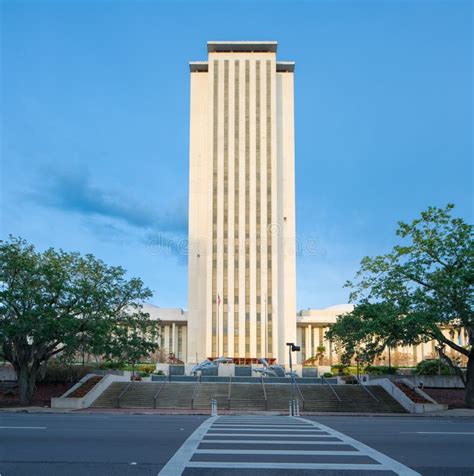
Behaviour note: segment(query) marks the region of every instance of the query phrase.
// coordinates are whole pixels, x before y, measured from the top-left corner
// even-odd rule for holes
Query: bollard
[[[292,416],[300,416],[299,411],[299,401],[297,400],[290,400],[289,403],[289,415]]]
[[[217,400],[215,399],[211,399],[211,416],[218,416],[217,407]]]

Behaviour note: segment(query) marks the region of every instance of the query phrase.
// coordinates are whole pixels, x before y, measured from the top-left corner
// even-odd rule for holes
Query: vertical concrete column
[[[164,328],[164,347],[167,353],[171,352],[170,345],[170,327],[169,325],[165,325]]]
[[[185,324],[182,328],[182,359],[184,362],[188,362],[192,361],[188,358],[187,349],[187,327]]]
[[[173,321],[172,326],[172,339],[171,352],[176,355],[177,353],[177,338],[176,325]]]
[[[307,359],[313,356],[313,352],[312,333],[312,327],[309,323],[305,329],[306,335],[306,344],[305,355],[305,359]]]
[[[328,339],[324,339],[325,352],[325,356],[329,359],[331,364],[332,364],[332,355],[330,342]],[[323,327],[322,330],[322,332],[323,336],[324,336],[328,329],[327,327]]]

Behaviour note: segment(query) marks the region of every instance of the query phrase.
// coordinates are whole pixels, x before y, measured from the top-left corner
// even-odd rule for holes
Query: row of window
[[[214,240],[212,266],[212,290],[213,298],[218,295],[217,278],[217,236],[218,176],[217,172],[218,154],[217,140],[218,106],[218,93],[219,71],[217,59],[214,63],[214,74],[213,147],[213,226],[212,235]],[[245,178],[247,183],[245,187],[245,238],[249,239],[250,195],[249,173],[250,165],[250,60],[245,60],[245,100]],[[229,60],[224,60],[224,171],[223,175],[224,185],[223,203],[224,207],[224,239],[227,243],[228,231],[228,176],[229,158],[228,154],[229,88]],[[261,157],[261,119],[260,84],[261,62],[257,60],[256,67],[256,126],[257,130],[255,147],[257,152],[256,176],[257,180],[256,221],[257,235],[260,236],[261,226],[261,190],[260,183],[261,175],[260,171]],[[267,66],[266,137],[267,167],[268,183],[271,184],[271,88],[270,61]],[[238,227],[239,221],[239,166],[240,145],[239,140],[234,140],[234,159],[235,163],[234,186],[234,236],[236,240],[240,238]],[[240,126],[239,122],[240,114],[240,61],[235,61],[235,67],[236,73],[234,87],[235,114],[234,130],[235,138],[240,138]],[[246,258],[244,271],[245,285],[245,303],[247,309],[250,305],[250,260]],[[272,285],[271,273],[269,271],[266,284],[267,294],[266,303],[271,303]],[[223,302],[227,305],[228,286],[228,276],[224,273],[223,282]],[[269,209],[267,215],[267,223],[271,223],[271,185],[267,185],[267,190]],[[240,276],[240,263],[238,259],[234,259],[234,279],[237,283]],[[228,270],[229,264],[228,255],[229,249],[225,244],[223,256],[223,268]],[[256,249],[257,257],[257,269],[261,269],[263,264],[260,246]],[[217,332],[217,310],[213,301],[213,330]],[[234,315],[234,334],[238,335],[239,316],[237,311]],[[250,333],[250,319],[247,312],[245,318],[245,335]],[[261,281],[257,280],[258,304],[261,300]],[[213,353],[217,354],[218,338],[213,340]],[[267,269],[272,270],[272,260],[265,257]],[[224,316],[223,330],[227,330],[227,322],[228,316]],[[267,252],[271,257],[272,249],[271,243],[267,248]],[[234,297],[236,304],[240,300],[237,292]],[[250,254],[250,247],[246,246],[245,252]],[[227,342],[227,338],[224,334],[222,343]],[[234,251],[240,250],[237,245]]]

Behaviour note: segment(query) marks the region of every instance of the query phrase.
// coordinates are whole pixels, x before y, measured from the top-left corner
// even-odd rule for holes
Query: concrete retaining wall
[[[443,388],[464,388],[462,381],[458,376],[445,376],[407,375],[401,375],[379,376],[371,375],[369,377],[370,381],[378,380],[386,378],[396,381],[405,380],[409,381],[414,387],[419,387],[422,383],[424,387]]]
[[[383,378],[375,380],[371,380],[364,385],[375,386],[377,385],[382,387],[410,413],[414,413],[418,414],[446,410],[447,410],[449,405],[433,403],[415,403],[399,388],[388,378]],[[424,397],[431,401],[435,401],[433,399],[425,397],[424,391],[422,397]]]
[[[125,382],[130,381],[130,377],[117,375],[113,375],[109,374],[103,377],[84,397],[78,398],[68,398],[67,396],[86,381],[97,374],[87,374],[86,376],[59,398],[51,398],[51,408],[74,409],[87,408],[97,399],[100,394],[106,390],[111,383],[116,382]]]

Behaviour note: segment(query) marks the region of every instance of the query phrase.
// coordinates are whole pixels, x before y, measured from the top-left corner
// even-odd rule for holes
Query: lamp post
[[[286,343],[286,344],[289,348],[289,354],[290,376],[291,382],[290,389],[290,393],[291,397],[290,404],[290,416],[294,416],[294,391],[293,387],[294,383],[294,378],[292,364],[292,352],[300,351],[300,347],[295,345],[294,343]]]

